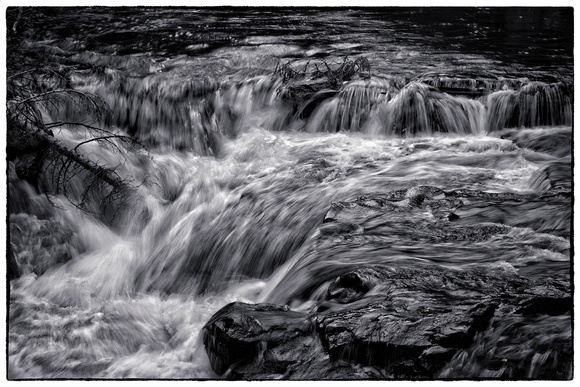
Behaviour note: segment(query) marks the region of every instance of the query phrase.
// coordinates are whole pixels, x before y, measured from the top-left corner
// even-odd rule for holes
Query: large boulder
[[[347,364],[333,364],[323,347],[312,320],[307,314],[289,310],[287,306],[268,304],[251,304],[235,302],[225,306],[212,317],[202,330],[203,342],[213,370],[219,375],[229,379],[277,379],[284,378],[307,379],[332,378],[354,378],[361,377]]]
[[[340,306],[330,310],[320,307],[309,313],[294,311],[283,305],[231,303],[216,313],[203,329],[203,341],[213,369],[218,375],[233,379],[332,379],[401,378],[410,379],[438,377],[461,352],[474,345],[478,334],[494,331],[494,323],[514,318],[518,323],[537,315],[569,316],[572,306],[569,286],[563,281],[531,281],[512,273],[475,270],[457,272],[438,269],[366,269],[353,270],[340,276],[328,288],[327,300],[340,300]],[[541,364],[543,375],[566,375],[572,358],[571,341],[555,338],[554,356],[560,355],[560,360]],[[504,367],[505,377],[519,377],[535,364],[527,351],[512,355],[508,366]],[[500,363],[507,361],[491,356],[484,362],[491,371]],[[547,343],[539,343],[536,351]]]
[[[325,215],[314,241],[286,270],[285,274],[264,297],[275,304],[230,304],[215,314],[203,329],[204,344],[214,371],[219,375],[235,379],[319,379],[524,378],[570,379],[572,359],[571,318],[572,301],[570,281],[566,269],[570,246],[566,239],[570,231],[570,195],[562,191],[551,191],[538,194],[494,193],[463,189],[444,191],[436,187],[421,186],[377,195],[361,196],[352,201],[334,203]],[[524,262],[535,259],[539,265],[546,259],[554,260],[548,267],[557,269],[558,273],[548,273]],[[547,210],[554,216],[543,218]]]

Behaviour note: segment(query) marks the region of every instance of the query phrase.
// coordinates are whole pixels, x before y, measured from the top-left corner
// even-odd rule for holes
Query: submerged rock
[[[572,167],[570,158],[564,159],[551,161],[534,172],[529,181],[530,187],[537,191],[544,191],[556,189],[557,190],[572,190]]]
[[[538,152],[543,153],[557,157],[566,157],[571,155],[572,151],[572,127],[557,127],[555,128],[527,129],[514,129],[502,131],[501,138],[511,140],[520,148],[526,148]]]
[[[346,273],[338,277],[328,289],[328,299],[333,300],[339,299],[341,305],[329,311],[307,313],[294,311],[283,305],[231,303],[216,313],[203,329],[203,339],[212,367],[217,374],[232,379],[408,378],[437,378],[455,357],[476,343],[477,334],[494,330],[494,321],[528,318],[535,315],[568,316],[571,308],[570,289],[564,282],[555,281],[536,283],[511,273],[479,270],[463,271],[450,271],[439,269],[373,269],[369,268]],[[510,372],[520,374],[532,365],[528,353],[522,352],[517,364],[511,364]],[[543,365],[546,370],[558,374],[565,374],[566,362]],[[559,340],[559,352],[570,354],[571,342]],[[361,301],[362,294],[370,295]],[[524,287],[528,292],[520,292]]]
[[[422,186],[378,195],[361,196],[351,202],[334,203],[325,215],[316,241],[289,270],[266,299],[279,304],[230,304],[215,314],[203,329],[204,342],[212,367],[217,374],[231,379],[408,379],[474,377],[515,378],[553,377],[559,379],[570,379],[572,362],[571,317],[572,299],[569,279],[558,276],[536,276],[532,279],[520,274],[511,263],[496,261],[496,256],[515,254],[514,245],[526,245],[525,251],[565,258],[569,248],[563,237],[569,235],[570,197],[562,192],[538,194],[492,193],[466,189],[445,191],[435,187]],[[503,338],[507,332],[516,331],[520,326],[526,330],[522,344],[515,338]],[[474,264],[455,267],[443,263],[450,257]],[[542,220],[541,209],[562,215],[560,219]],[[463,359],[475,355],[468,370]],[[546,318],[555,320],[552,329],[545,326]],[[537,235],[532,239],[522,239],[524,235]],[[300,312],[283,304],[299,307]],[[430,253],[429,260],[421,259]],[[428,264],[440,261],[443,265]]]

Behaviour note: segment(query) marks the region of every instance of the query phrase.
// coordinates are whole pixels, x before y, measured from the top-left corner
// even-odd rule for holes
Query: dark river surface
[[[118,175],[137,183],[141,199],[124,207],[124,216],[111,224],[77,209],[62,196],[47,197],[26,181],[15,178],[9,163],[9,192],[18,197],[9,206],[9,241],[21,276],[9,282],[8,377],[13,379],[92,378],[200,379],[215,378],[200,338],[200,330],[213,314],[230,301],[273,302],[303,311],[319,301],[321,289],[331,281],[317,272],[340,273],[343,266],[382,264],[462,270],[479,267],[510,272],[534,279],[547,278],[571,281],[571,205],[538,203],[471,206],[457,213],[468,222],[480,219],[510,227],[506,234],[470,245],[417,240],[415,245],[397,248],[391,257],[373,254],[363,243],[345,251],[311,250],[324,216],[333,202],[421,186],[433,186],[445,190],[467,189],[495,193],[538,194],[549,189],[570,192],[573,77],[573,17],[572,8],[413,8],[76,8],[39,9],[35,17],[36,33],[28,41],[79,67],[71,80],[73,88],[101,96],[112,108],[115,129],[129,133],[143,144],[144,150],[124,148],[119,153],[90,142],[83,149],[90,159],[117,168]],[[503,331],[523,335],[519,345],[509,349],[532,358],[528,376],[534,378],[534,367],[546,361],[548,352],[532,353],[536,342],[571,341],[571,312],[563,316],[541,316],[532,321],[507,322],[449,364],[440,378],[474,378],[499,376],[479,366],[482,351],[492,351]],[[273,74],[282,64],[295,70],[340,66],[345,57],[368,59],[369,68],[331,90],[319,90],[312,103],[301,105],[284,94],[295,81]],[[70,147],[86,140],[86,134],[65,126],[54,135]]]

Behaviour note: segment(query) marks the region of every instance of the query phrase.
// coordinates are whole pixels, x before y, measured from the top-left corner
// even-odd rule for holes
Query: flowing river
[[[571,202],[473,206],[458,215],[463,219],[481,219],[510,227],[505,234],[483,242],[455,244],[422,240],[397,248],[387,257],[362,244],[353,244],[348,250],[312,249],[331,203],[421,186],[434,186],[446,191],[464,189],[494,193],[535,194],[571,191],[573,33],[571,9],[455,9],[421,8],[337,9],[123,8],[55,9],[43,11],[46,27],[34,43],[80,65],[71,82],[75,89],[101,96],[113,110],[113,124],[106,129],[132,134],[143,146],[112,149],[91,141],[80,148],[92,160],[116,168],[118,175],[135,185],[139,198],[125,204],[114,219],[81,211],[61,195],[45,196],[32,183],[18,178],[9,163],[9,242],[19,275],[9,283],[8,377],[12,379],[91,378],[215,379],[199,331],[215,312],[232,301],[279,303],[304,311],[321,299],[321,290],[347,268],[378,263],[408,267],[435,267],[453,270],[483,267],[507,271],[531,278],[571,279]],[[517,335],[519,341],[509,349],[534,359],[527,376],[534,377],[534,366],[547,360],[547,352],[534,352],[538,345],[571,340],[571,312],[506,322],[450,363],[440,376],[447,378],[495,377],[478,366],[485,351],[492,351],[499,336]],[[309,103],[293,105],[291,83],[276,69],[311,69],[336,68],[347,58],[366,58],[370,66],[336,88],[317,91]],[[70,126],[54,132],[55,137],[71,147],[86,140],[86,133]],[[72,189],[81,190],[87,182],[72,180]],[[66,13],[66,23],[56,22]]]

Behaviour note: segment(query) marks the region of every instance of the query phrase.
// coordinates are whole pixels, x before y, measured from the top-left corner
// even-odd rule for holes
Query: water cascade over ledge
[[[33,20],[13,29],[9,48],[7,168],[8,379],[48,379],[430,379],[572,379],[572,194],[573,78],[571,10],[566,8],[474,9],[406,8],[338,9],[152,8],[40,8],[20,14]],[[535,61],[513,48],[512,40],[535,52]],[[55,22],[65,10],[75,28]],[[12,7],[7,17],[18,18],[18,9]]]

